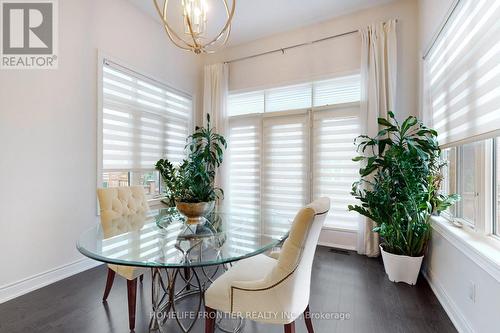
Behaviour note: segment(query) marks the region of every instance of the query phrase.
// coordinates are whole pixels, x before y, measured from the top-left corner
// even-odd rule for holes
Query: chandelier
[[[153,0],[157,11],[161,19],[165,30],[170,40],[178,47],[182,49],[192,51],[197,54],[204,53],[214,53],[217,48],[225,45],[229,37],[231,29],[231,22],[234,15],[236,0],[222,0],[225,10],[226,21],[223,27],[218,34],[212,37],[207,37],[207,7],[206,0],[181,0],[182,8],[183,23],[184,27],[183,36],[180,36],[172,27],[171,22],[169,22],[167,15],[169,13],[168,0]],[[228,4],[228,1],[232,2],[231,8]]]

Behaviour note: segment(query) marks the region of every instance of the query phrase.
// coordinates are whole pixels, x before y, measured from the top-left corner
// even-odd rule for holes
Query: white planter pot
[[[424,256],[417,257],[413,257],[401,255],[397,255],[389,253],[383,250],[382,246],[380,246],[385,270],[388,277],[390,281],[395,282],[404,282],[408,284],[413,285],[416,283],[422,262]]]

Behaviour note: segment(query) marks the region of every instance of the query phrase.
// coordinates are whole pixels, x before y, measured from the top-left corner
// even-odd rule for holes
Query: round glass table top
[[[121,218],[111,219],[84,232],[80,237],[77,243],[77,248],[83,255],[102,262],[113,264],[146,267],[192,267],[216,265],[227,263],[250,257],[267,251],[277,246],[287,238],[290,221],[289,217],[275,215],[270,217],[264,222],[257,215],[250,215],[227,213],[210,213],[202,224],[190,225],[185,222],[185,218],[174,208],[165,208],[150,211],[145,214],[132,215]]]

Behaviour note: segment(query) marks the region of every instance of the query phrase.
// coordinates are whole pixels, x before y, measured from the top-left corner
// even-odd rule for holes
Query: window
[[[498,179],[499,174],[498,159],[498,138],[478,141],[448,148],[443,151],[443,157],[449,162],[443,173],[442,191],[447,194],[458,193],[462,199],[453,207],[445,213],[451,217],[477,230],[488,234],[492,232],[498,234],[498,221],[500,210],[498,192],[499,188]]]
[[[261,186],[262,214],[265,221],[271,221],[277,215],[293,218],[297,211],[297,207],[301,207],[309,200],[309,155],[308,116],[305,111],[298,114],[267,117],[263,118],[262,187]],[[267,234],[272,234],[276,231],[286,231],[290,228],[288,221],[284,219],[264,224],[268,230],[264,230]]]
[[[478,187],[480,180],[480,156],[482,143],[478,142],[467,144],[458,147],[458,161],[457,165],[458,171],[458,178],[457,182],[459,195],[461,196],[461,200],[458,205],[458,216],[469,223],[473,224],[477,220],[476,216],[478,209],[478,195],[479,197]]]
[[[439,143],[445,148],[444,155],[449,162],[442,185],[442,191],[461,194],[461,201],[447,213],[464,224],[485,235],[498,234],[498,221],[500,212],[498,190],[499,167],[498,152],[498,139],[495,139],[500,131],[500,113],[497,108],[500,103],[500,68],[498,60],[500,55],[500,9],[500,1],[485,1],[463,0],[457,3],[424,60],[424,88],[425,112],[430,126],[437,130]]]
[[[482,168],[481,158],[484,142],[473,142],[475,143],[466,144],[456,147],[446,149],[443,155],[446,157],[448,164],[444,174],[445,180],[441,189],[447,194],[456,193],[460,195],[461,199],[449,212],[454,218],[458,218],[472,226],[474,226],[477,219],[477,213],[479,209],[479,185],[481,181],[481,166]]]
[[[353,139],[361,133],[359,110],[360,90],[360,78],[358,74],[334,79],[243,93],[233,93],[229,95],[228,112],[230,116],[228,156],[229,172],[229,192],[225,199],[228,206],[241,214],[242,226],[249,228],[262,228],[257,223],[261,217],[267,221],[262,231],[272,235],[277,230],[288,230],[290,221],[301,206],[320,196],[329,196],[333,202],[327,221],[328,226],[347,229],[357,229],[359,215],[347,211],[347,206],[352,200],[350,193],[352,183],[357,180],[359,166],[351,160],[356,154]],[[290,219],[276,218],[278,216],[285,216]]]
[[[498,61],[500,54],[500,23],[500,1],[461,0],[453,12],[437,40],[425,59],[425,84],[431,113],[432,127],[438,131],[440,144],[446,145],[456,143],[470,138],[499,130],[500,125],[500,113],[497,108],[500,103],[500,67]]]
[[[442,156],[443,162],[446,162],[446,164],[442,170],[443,176],[440,190],[444,194],[449,195],[454,194],[458,194],[457,177],[457,150],[454,146],[453,148],[444,149],[442,152]],[[443,214],[450,218],[458,217],[457,208],[458,204],[448,208]]]
[[[313,198],[328,196],[331,200],[331,209],[325,224],[350,229],[356,229],[360,216],[347,210],[347,205],[355,203],[351,194],[352,182],[359,180],[359,163],[353,162],[352,158],[356,155],[353,139],[361,134],[361,123],[358,105],[347,107],[327,109],[313,113],[314,120],[313,129],[313,164],[312,168],[313,180]]]
[[[160,184],[161,184],[159,172],[155,171],[137,172],[129,171],[117,171],[113,172],[102,172],[102,187],[106,188],[113,187],[140,185],[144,187],[146,195],[149,197],[156,197],[160,195],[161,191]]]
[[[317,107],[328,105],[333,105],[354,102],[359,102],[360,98],[360,79],[359,75],[352,75],[354,76],[339,77],[328,80],[320,81],[314,83],[314,98],[313,105]]]
[[[264,91],[255,91],[253,92],[244,93],[236,94],[230,94],[228,97],[228,108],[230,116],[234,116],[238,115],[256,113],[260,113],[264,112]]]
[[[494,228],[494,233],[498,236],[500,236],[500,137],[497,137],[494,141],[494,145],[495,149],[494,150],[495,157],[494,159],[495,163],[495,167],[496,173],[495,172],[494,192],[495,190],[494,197],[495,202],[494,205],[494,209],[496,210]]]
[[[321,81],[317,81],[310,83],[273,88],[272,89],[238,93],[231,93],[228,98],[228,113],[230,117],[240,115],[258,113],[304,109],[313,107],[320,107],[328,105],[336,105],[344,103],[358,103],[360,99],[360,75],[350,75]]]
[[[192,110],[192,100],[190,96],[108,60],[104,60],[102,70],[102,112],[99,120],[101,129],[99,142],[102,146],[102,153],[99,165],[99,186],[106,187],[137,185],[142,185],[149,196],[154,197],[160,195],[160,177],[154,166],[157,160],[163,157],[175,162],[180,162],[184,156],[185,137],[190,133]]]
[[[311,84],[303,84],[299,85],[296,85],[271,89],[265,92],[265,112],[281,111],[297,109],[303,109],[311,106],[312,92]]]
[[[237,227],[242,230],[249,230],[243,237],[243,241],[256,242],[255,236],[260,229],[260,206],[261,202],[260,197],[261,153],[261,123],[259,118],[231,118],[228,139],[228,148],[226,152],[226,161],[230,179],[224,201],[231,209],[239,212],[233,216],[239,223],[235,223]]]

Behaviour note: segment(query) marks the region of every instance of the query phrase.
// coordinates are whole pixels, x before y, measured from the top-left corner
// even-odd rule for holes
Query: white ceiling
[[[298,28],[363,9],[380,5],[393,0],[236,0],[236,10],[233,20],[230,44],[234,45],[243,43],[278,33]],[[224,23],[225,18],[221,0],[207,0],[209,10],[208,17],[209,35],[213,35]],[[131,2],[159,22],[159,18],[154,7],[153,0],[128,0]],[[178,5],[181,0],[170,0],[171,12],[179,14],[172,17],[174,27],[181,27],[181,13]]]

